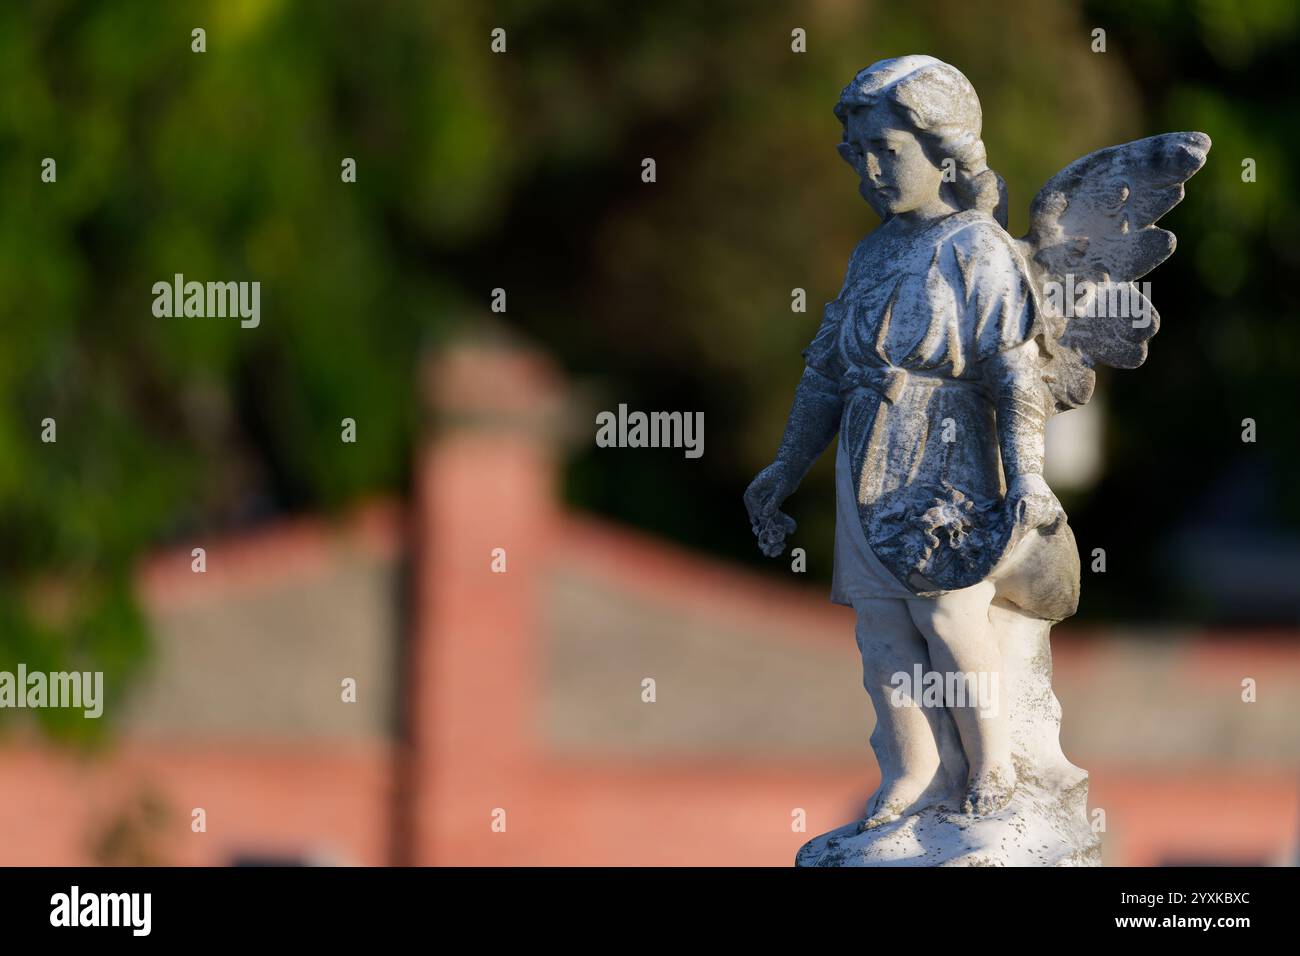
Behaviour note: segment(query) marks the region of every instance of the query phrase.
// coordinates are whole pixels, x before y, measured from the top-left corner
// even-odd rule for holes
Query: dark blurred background
[[[591,407],[705,412],[705,455],[609,453],[584,436],[567,455],[563,492],[569,504],[789,580],[789,563],[759,556],[740,502],[745,485],[773,454],[822,304],[836,296],[852,245],[876,224],[835,150],[841,130],[830,108],[856,69],[885,56],[929,52],[963,69],[981,95],[988,158],[1009,184],[1012,234],[1023,234],[1029,202],[1051,174],[1090,150],[1169,130],[1204,130],[1215,146],[1182,203],[1161,222],[1179,236],[1178,252],[1149,277],[1163,324],[1140,371],[1104,373],[1088,420],[1055,440],[1061,462],[1053,477],[1086,560],[1079,624],[1187,624],[1246,629],[1296,626],[1300,551],[1296,405],[1300,350],[1295,276],[1300,224],[1290,158],[1300,152],[1295,115],[1300,9],[1292,0],[933,3],[449,2],[233,0],[194,4],[36,0],[0,8],[0,622],[0,659],[48,670],[95,664],[116,681],[149,660],[149,629],[133,592],[132,569],[143,553],[296,515],[337,512],[373,495],[408,497],[419,417],[414,384],[420,355],[480,324],[501,323],[553,355]],[[151,285],[173,277],[262,281],[262,324],[153,318]],[[828,583],[833,532],[832,460],[827,454],[790,504],[811,577]],[[74,715],[47,709],[39,719],[77,737],[97,730]],[[342,418],[358,421],[365,454],[338,442]],[[357,183],[339,182],[342,158],[357,159]],[[489,314],[492,289],[507,290],[507,312]],[[507,28],[507,52],[490,51],[492,28]],[[207,53],[190,51],[193,27],[207,29]],[[57,184],[40,181],[43,158],[57,159]],[[57,420],[57,445],[39,440],[44,418]],[[1093,548],[1106,550],[1106,573],[1087,570]],[[792,29],[807,30],[807,53],[791,52]],[[807,312],[791,312],[792,289],[807,290]],[[644,157],[656,159],[657,183],[641,182]],[[1242,182],[1243,159],[1256,160],[1257,181]],[[1257,441],[1241,441],[1245,418],[1256,422]]]

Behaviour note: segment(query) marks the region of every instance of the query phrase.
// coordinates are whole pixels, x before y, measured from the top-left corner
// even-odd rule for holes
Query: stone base
[[[987,817],[970,817],[946,807],[934,807],[858,834],[858,820],[816,837],[798,850],[796,866],[1100,866],[1100,841],[1088,824],[1086,810],[1087,776],[1065,791],[1046,790],[1036,786],[1021,786],[1005,809]]]

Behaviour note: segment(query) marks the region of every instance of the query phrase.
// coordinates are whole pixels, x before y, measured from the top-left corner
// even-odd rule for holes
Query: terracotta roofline
[[[780,582],[643,532],[572,510],[561,515],[553,561],[582,569],[583,573],[625,591],[647,599],[688,606],[703,613],[725,619],[730,626],[746,623],[821,639],[832,635],[839,640],[852,625],[852,610],[830,603],[828,587]]]
[[[405,506],[397,500],[376,497],[362,502],[336,518],[313,515],[287,518],[250,531],[192,536],[192,543],[147,554],[137,565],[136,580],[140,597],[150,608],[163,609],[226,597],[263,592],[317,575],[328,568],[340,548],[377,560],[393,560],[404,551]],[[201,574],[192,570],[192,548],[204,547],[206,570]]]

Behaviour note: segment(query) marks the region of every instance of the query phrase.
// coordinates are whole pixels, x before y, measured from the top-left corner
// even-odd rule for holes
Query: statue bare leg
[[[951,719],[943,708],[912,707],[910,697],[902,707],[896,703],[897,675],[904,674],[910,681],[918,664],[923,671],[929,669],[929,656],[921,633],[916,629],[906,601],[895,599],[856,600],[857,625],[856,635],[863,662],[864,685],[871,698],[878,722],[870,740],[881,770],[881,784],[868,803],[866,816],[859,829],[870,829],[933,805],[962,787],[964,772],[960,745]]]
[[[966,706],[950,706],[970,769],[964,812],[982,815],[995,812],[1008,804],[1016,787],[1016,773],[1012,762],[1010,730],[1000,679],[1001,665],[997,636],[989,620],[989,607],[996,587],[987,581],[966,589],[946,593],[939,598],[907,601],[912,619],[925,638],[930,659],[937,671],[946,674],[965,674],[983,678],[979,685],[992,691],[994,701],[967,699]]]

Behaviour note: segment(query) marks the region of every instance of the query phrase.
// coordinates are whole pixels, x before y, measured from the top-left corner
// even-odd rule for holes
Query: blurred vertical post
[[[557,422],[562,392],[558,375],[543,356],[497,337],[458,341],[423,363],[421,397],[430,419],[418,444],[415,462],[415,548],[412,575],[413,613],[405,684],[407,765],[402,769],[397,862],[417,865],[492,862],[504,848],[512,826],[527,819],[527,794],[537,747],[531,736],[535,720],[542,577],[556,511]],[[495,810],[505,810],[506,834],[492,832]]]

